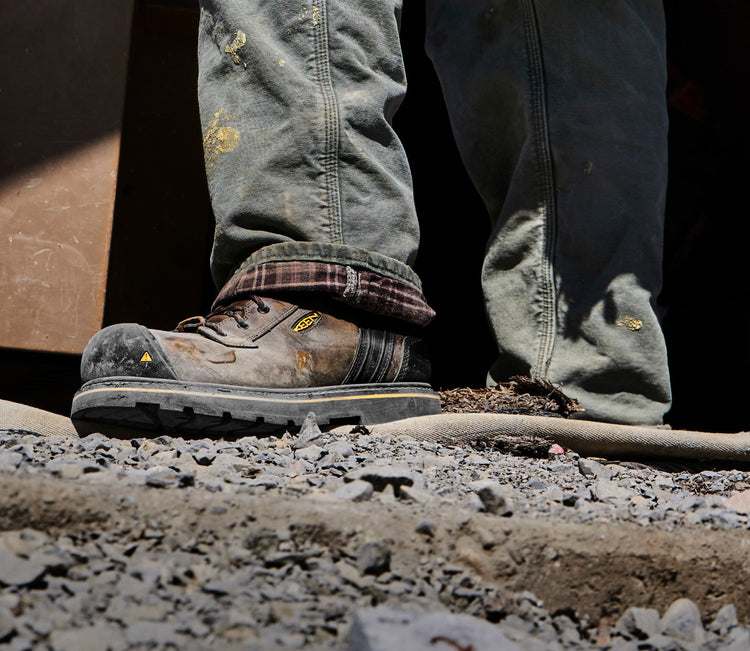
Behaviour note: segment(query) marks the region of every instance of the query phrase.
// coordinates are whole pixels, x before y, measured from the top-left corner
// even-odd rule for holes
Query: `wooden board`
[[[75,353],[80,353],[91,335],[101,326],[117,175],[119,146],[134,0],[78,0],[64,3],[57,0],[36,0],[31,3],[0,3],[0,169],[0,347]]]

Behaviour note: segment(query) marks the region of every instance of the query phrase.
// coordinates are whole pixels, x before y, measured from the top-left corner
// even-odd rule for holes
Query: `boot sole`
[[[71,419],[93,421],[138,429],[183,433],[212,435],[270,433],[299,427],[310,412],[314,412],[319,426],[333,426],[351,424],[371,425],[416,416],[438,414],[442,410],[439,396],[425,383],[362,384],[296,389],[263,389],[159,379],[145,379],[129,377],[111,377],[88,381],[76,394],[72,402]]]

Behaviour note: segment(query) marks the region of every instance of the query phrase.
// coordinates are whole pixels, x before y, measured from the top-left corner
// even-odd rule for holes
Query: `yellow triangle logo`
[[[140,360],[142,362],[149,362],[153,361],[152,358],[148,352],[144,352],[144,353]]]

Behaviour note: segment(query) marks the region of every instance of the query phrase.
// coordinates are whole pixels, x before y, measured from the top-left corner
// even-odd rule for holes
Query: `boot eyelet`
[[[270,309],[271,308],[266,305],[261,305],[263,306],[258,306],[257,311],[262,314],[266,314],[271,311],[270,310]]]

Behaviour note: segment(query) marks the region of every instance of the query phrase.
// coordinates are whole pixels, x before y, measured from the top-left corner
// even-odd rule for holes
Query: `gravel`
[[[510,522],[517,518],[587,526],[602,522],[670,532],[687,527],[699,532],[749,529],[750,473],[736,469],[698,471],[582,458],[555,445],[547,459],[512,456],[493,449],[460,448],[372,434],[360,428],[349,433],[323,433],[310,416],[298,435],[231,440],[193,440],[167,436],[122,440],[94,434],[81,439],[0,431],[0,471],[34,483],[50,476],[95,491],[116,486],[125,509],[145,489],[157,495],[217,495],[207,514],[214,518],[229,517],[239,496],[294,497],[324,514],[327,505],[348,504],[365,514],[409,506],[414,514],[410,534],[415,553],[413,562],[394,562],[403,553],[387,530],[375,540],[364,540],[356,526],[327,540],[326,533],[280,519],[269,527],[255,527],[253,512],[229,524],[230,536],[198,523],[193,538],[180,537],[158,520],[134,522],[117,530],[98,527],[95,522],[51,524],[45,531],[28,528],[0,532],[0,644],[10,649],[303,648],[334,649],[495,649],[522,650],[593,649],[632,650],[653,649],[722,650],[750,648],[750,625],[739,621],[734,604],[718,601],[710,614],[688,599],[678,599],[662,610],[623,602],[619,611],[594,617],[577,612],[576,604],[550,610],[532,593],[508,591],[464,552],[465,563],[456,566],[437,553],[441,511],[457,510],[487,553],[503,543],[502,529],[484,524],[475,514]],[[178,517],[200,523],[205,514],[181,512]],[[557,563],[554,549],[547,549],[545,563]],[[462,554],[460,531],[450,545]],[[524,549],[515,549],[516,562],[523,563]]]

